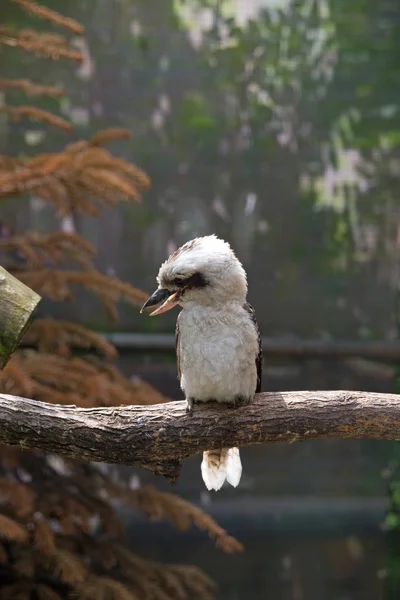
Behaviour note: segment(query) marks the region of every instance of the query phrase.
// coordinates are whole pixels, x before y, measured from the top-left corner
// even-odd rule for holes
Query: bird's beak
[[[141,308],[140,313],[146,308],[162,304],[152,312],[151,312],[149,316],[155,316],[166,312],[171,309],[178,304],[181,291],[182,290],[178,290],[173,292],[167,289],[159,289],[154,292]]]

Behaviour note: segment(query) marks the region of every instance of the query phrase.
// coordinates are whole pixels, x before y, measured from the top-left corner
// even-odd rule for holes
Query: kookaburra
[[[247,279],[245,270],[228,243],[212,235],[190,240],[173,253],[161,266],[157,277],[158,287],[142,308],[158,306],[150,315],[159,315],[178,305],[183,307],[177,318],[176,331],[176,349],[178,372],[181,388],[185,395],[189,414],[195,403],[211,401],[222,402],[235,407],[248,403],[261,389],[262,367],[262,351],[260,335],[253,308],[246,302],[247,288]],[[220,490],[225,480],[236,487],[241,479],[242,467],[238,448],[204,451],[201,468],[203,480],[208,489]]]

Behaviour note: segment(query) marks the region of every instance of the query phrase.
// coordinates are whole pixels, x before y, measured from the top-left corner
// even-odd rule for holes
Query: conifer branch
[[[40,56],[47,57],[56,60],[64,58],[81,62],[83,58],[82,53],[74,48],[69,47],[68,42],[63,36],[56,34],[48,33],[44,33],[31,29],[24,29],[16,32],[10,31],[5,25],[0,25],[0,45],[5,45],[11,47],[23,49],[28,52],[32,52]]]
[[[273,392],[258,394],[251,405],[235,409],[209,404],[196,406],[192,416],[186,415],[186,402],[175,402],[146,406],[127,406],[83,409],[72,406],[52,405],[24,398],[0,394],[0,442],[25,448],[38,449],[81,460],[131,465],[147,469],[175,481],[179,474],[181,462],[191,456],[213,448],[241,446],[274,442],[291,442],[325,438],[377,439],[394,440],[400,439],[400,396],[356,391],[300,391],[296,392]]]
[[[73,129],[70,123],[61,117],[57,116],[50,112],[33,106],[16,106],[18,107],[4,105],[0,107],[0,111],[8,114],[16,121],[22,117],[26,117],[34,121],[41,121],[58,128],[68,133]]]
[[[65,94],[64,90],[58,86],[46,85],[35,83],[27,79],[4,79],[0,79],[0,90],[16,90],[21,91],[28,95],[37,96],[47,96],[57,98],[64,96]]]
[[[75,34],[78,35],[83,33],[84,29],[83,25],[72,19],[61,15],[57,12],[47,7],[38,4],[30,0],[12,0],[15,4],[19,5],[24,12],[32,14],[40,18],[48,20],[54,24],[68,29]]]

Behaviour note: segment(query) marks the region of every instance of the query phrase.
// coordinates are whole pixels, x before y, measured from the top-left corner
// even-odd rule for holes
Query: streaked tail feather
[[[239,484],[242,472],[242,467],[238,448],[225,448],[220,450],[212,450],[203,452],[203,460],[201,465],[201,469],[203,480],[208,490],[220,490],[226,479],[234,488]]]

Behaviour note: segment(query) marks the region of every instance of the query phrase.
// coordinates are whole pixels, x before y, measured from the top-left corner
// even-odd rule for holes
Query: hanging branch
[[[130,465],[147,469],[165,476],[173,482],[179,474],[181,461],[205,450],[224,447],[241,446],[274,442],[292,442],[326,438],[375,439],[395,440],[400,438],[400,395],[351,391],[301,391],[297,392],[273,392],[258,394],[251,405],[237,409],[211,404],[196,407],[192,416],[186,415],[186,402],[175,402],[146,406],[129,406],[86,409],[44,403],[8,395],[0,394],[0,442],[25,448],[39,449],[69,457],[83,460]]]
[[[0,369],[4,368],[12,354],[18,345],[28,326],[32,318],[34,312],[40,300],[40,296],[20,281],[7,272],[4,268],[0,267]]]

